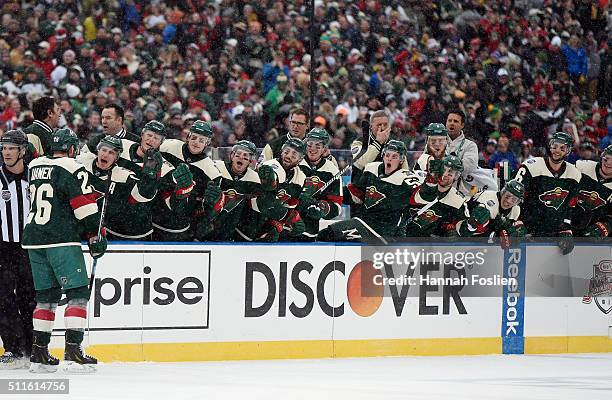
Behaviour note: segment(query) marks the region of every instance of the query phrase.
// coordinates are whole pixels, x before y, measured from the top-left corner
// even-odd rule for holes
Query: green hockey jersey
[[[26,133],[28,140],[34,147],[38,155],[38,156],[47,155],[51,155],[50,147],[52,134],[53,134],[53,129],[43,122],[38,120],[34,120],[34,122],[30,125],[24,129],[24,133]]]
[[[319,163],[315,165],[310,164],[305,159],[298,165],[305,176],[304,191],[309,194],[315,193],[336,175],[339,171],[338,167],[331,161],[327,159],[321,159]],[[330,210],[325,219],[332,219],[339,215],[341,211],[343,197],[341,178],[335,180],[326,190],[317,194],[314,198],[317,200],[326,200],[330,205]],[[303,212],[302,219],[305,225],[305,232],[301,235],[310,238],[316,238],[319,231],[319,220],[310,218]]]
[[[256,193],[260,192],[260,182],[258,174],[249,167],[242,176],[233,173],[231,169],[231,163],[220,160],[216,160],[214,163],[219,172],[221,177],[220,186],[224,194],[224,205],[219,215],[215,217],[211,224],[210,231],[205,233],[204,237],[200,234],[196,235],[198,240],[230,241],[234,237],[236,227],[240,224],[252,224],[253,222],[250,218],[254,217],[254,211],[249,212],[248,207],[248,202]],[[198,225],[208,221],[202,221],[203,217],[198,221]]]
[[[406,228],[406,237],[452,236],[457,235],[456,228],[457,224],[468,217],[467,206],[466,207],[467,198],[464,196],[454,187],[444,192],[438,192],[437,186],[433,186],[434,192],[433,196],[421,196],[421,198],[415,198],[417,205],[412,207],[411,212],[411,219]],[[429,187],[426,185],[422,185],[423,189]]]
[[[598,222],[612,224],[612,179],[605,180],[601,175],[600,165],[597,162],[588,160],[580,160],[576,162],[576,167],[582,174],[576,200],[576,208],[574,216],[572,219],[573,225],[577,230],[578,237],[582,232]]]
[[[152,210],[152,221],[153,227],[169,233],[182,233],[188,231],[190,227],[191,218],[188,207],[187,199],[178,199],[175,194],[176,185],[172,177],[172,172],[175,168],[166,160],[164,160],[158,182],[157,191]],[[124,149],[117,163],[118,165],[134,172],[140,178],[142,174],[143,159],[139,156],[137,152],[139,144],[126,139],[122,139]]]
[[[72,158],[64,157],[59,158],[39,157],[32,161],[29,166],[29,190],[31,202],[31,208],[23,234],[22,247],[28,249],[45,248],[63,246],[79,246],[83,235],[91,237],[97,234],[99,219],[97,200],[102,194],[91,185],[90,175],[82,165]]]
[[[521,208],[518,204],[505,211],[500,205],[501,193],[494,191],[485,191],[470,200],[467,204],[469,213],[476,207],[481,206],[486,208],[490,214],[489,220],[484,222],[478,226],[474,227],[469,227],[467,220],[460,221],[457,225],[457,230],[461,236],[487,236],[493,233],[498,236],[500,231],[511,226],[520,219]]]
[[[138,178],[134,172],[118,166],[114,166],[111,171],[111,181],[110,194],[106,211],[105,222],[107,231],[116,237],[126,240],[140,240],[149,236],[153,232],[152,221],[152,207],[156,192],[157,182],[146,177]],[[98,191],[105,192],[107,186],[108,172],[101,170],[95,166],[96,155],[92,153],[84,153],[77,158],[92,176],[91,182]]]
[[[365,166],[363,173],[357,181],[349,186],[352,201],[363,205],[360,218],[372,229],[382,236],[389,236],[393,237],[402,236],[406,220],[406,212],[412,207],[427,202],[435,196],[435,191],[419,190],[424,180],[423,176],[412,174],[408,170],[401,168],[386,176],[383,162],[371,162]]]
[[[578,186],[581,175],[574,165],[564,162],[559,172],[553,173],[549,167],[545,158],[537,157],[528,160],[520,166],[514,179],[524,184],[526,193],[522,208],[522,220],[525,224],[528,232],[537,237],[556,236],[563,227],[570,224],[575,201],[574,199],[578,192]]]

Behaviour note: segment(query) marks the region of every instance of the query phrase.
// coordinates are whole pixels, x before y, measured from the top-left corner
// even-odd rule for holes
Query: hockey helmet
[[[52,138],[50,146],[51,151],[64,152],[68,152],[73,145],[78,153],[79,140],[77,136],[71,129],[67,128],[63,128],[56,131],[52,134]]]
[[[142,133],[147,130],[158,134],[165,138],[166,134],[165,130],[165,126],[164,124],[160,122],[155,120],[151,120],[144,125],[141,132]]]
[[[9,144],[21,147],[26,147],[28,143],[27,136],[22,130],[18,129],[16,130],[10,130],[4,133],[0,139],[0,145]]]
[[[425,128],[424,132],[426,133],[427,137],[437,136],[446,137],[448,136],[448,131],[445,125],[444,125],[440,123],[431,123]]]
[[[121,154],[123,150],[123,144],[121,139],[115,136],[108,135],[103,138],[102,138],[97,147],[97,151],[98,150],[102,147],[108,147],[113,149],[119,154]]]
[[[305,144],[302,140],[295,138],[290,138],[283,144],[281,152],[282,151],[283,151],[287,148],[292,148],[295,150],[303,157],[305,153]]]
[[[520,182],[516,180],[513,179],[508,181],[503,188],[501,192],[503,194],[504,192],[508,192],[512,194],[518,198],[519,200],[523,200],[524,198],[525,193],[525,189],[524,185]]]
[[[234,153],[237,150],[243,150],[251,154],[251,158],[252,157],[256,156],[257,152],[257,149],[254,143],[250,141],[246,140],[240,140],[232,147],[232,151],[230,152]]]
[[[401,159],[405,159],[407,151],[406,147],[404,143],[398,140],[394,140],[392,139],[387,142],[383,149],[383,154],[388,151],[393,151],[399,153]]]
[[[327,131],[323,128],[313,128],[307,134],[304,140],[304,142],[314,141],[321,142],[324,146],[328,146],[330,141],[330,137]]]
[[[457,171],[460,173],[464,172],[463,171],[463,166],[462,162],[460,158],[456,156],[451,154],[452,155],[448,155],[443,158],[444,165],[449,167],[453,170]]]
[[[573,138],[568,134],[564,132],[557,132],[552,135],[548,145],[552,145],[554,143],[559,143],[567,145],[570,149],[573,147],[574,143]]]
[[[189,132],[205,136],[211,138],[213,135],[213,131],[210,123],[205,121],[199,120],[195,120],[189,129]]]

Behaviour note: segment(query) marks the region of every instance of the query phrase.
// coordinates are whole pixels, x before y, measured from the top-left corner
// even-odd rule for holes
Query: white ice
[[[195,399],[252,400],[256,399],[275,400],[371,399],[476,400],[508,399],[525,400],[587,400],[612,399],[612,354],[583,354],[579,355],[567,355],[408,357],[341,359],[252,361],[187,363],[109,363],[100,365],[95,375],[69,375],[59,372],[42,376],[30,374],[27,370],[13,371],[0,371],[0,378],[70,378],[70,396],[49,395],[15,396],[20,399],[107,399],[180,400]]]

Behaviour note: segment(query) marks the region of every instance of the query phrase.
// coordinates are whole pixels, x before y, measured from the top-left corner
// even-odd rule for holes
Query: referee
[[[32,330],[32,314],[36,303],[34,298],[35,292],[27,254],[21,247],[21,236],[29,213],[30,203],[28,190],[27,171],[24,161],[24,157],[28,142],[25,133],[20,130],[9,130],[0,137],[0,145],[4,162],[0,171],[0,217],[2,240],[0,244],[0,334],[5,352],[0,358],[0,369],[15,369],[28,367],[29,354],[31,350]]]

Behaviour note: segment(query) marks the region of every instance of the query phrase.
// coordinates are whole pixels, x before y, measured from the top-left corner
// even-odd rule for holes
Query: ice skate
[[[91,373],[96,372],[97,359],[84,353],[82,346],[80,344],[66,343],[64,358],[64,362],[62,368],[65,372],[72,373]]]
[[[30,372],[35,373],[52,373],[57,371],[59,363],[59,360],[50,354],[47,346],[33,345],[32,350],[32,354],[30,358]]]
[[[11,351],[6,351],[0,358],[0,370],[9,370],[20,369],[29,367],[29,363],[27,359],[23,355],[10,352]]]

